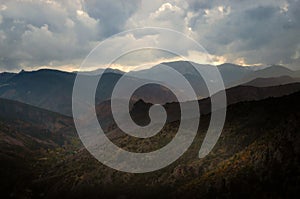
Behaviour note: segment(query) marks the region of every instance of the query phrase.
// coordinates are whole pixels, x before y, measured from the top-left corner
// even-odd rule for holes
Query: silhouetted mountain
[[[205,83],[201,75],[197,72],[199,71],[203,74],[210,73],[215,66],[209,65],[203,65],[191,62],[181,61],[177,61],[175,62],[167,62],[153,67],[149,69],[139,71],[135,71],[128,73],[131,75],[137,77],[150,77],[156,79],[163,79],[164,77],[165,81],[170,81],[173,77],[168,75],[168,71],[163,67],[166,65],[174,69],[180,73],[189,81],[199,97],[208,97],[208,91]],[[284,76],[292,77],[296,78],[300,77],[299,71],[293,71],[289,69],[282,66],[275,65],[268,67],[248,67],[240,66],[235,64],[225,63],[217,67],[223,79],[225,87],[228,88],[244,84],[258,78],[272,78]],[[266,86],[275,86],[276,84],[269,83],[271,84],[269,85],[266,82]],[[293,83],[292,81],[287,83]],[[272,79],[269,80],[272,81]]]
[[[250,68],[228,63],[220,65],[219,64],[218,68],[222,76],[225,81],[224,81],[227,88],[232,86],[232,84],[249,75],[253,73],[254,71]]]
[[[291,76],[293,75],[293,71],[285,67],[278,65],[273,65],[271,66],[266,68],[255,72],[254,76],[257,78],[259,77],[260,78],[279,77],[282,76]]]
[[[71,132],[64,132],[64,129],[73,126],[73,119],[69,117],[64,116],[54,112],[49,111],[18,102],[4,99],[0,99],[0,119],[4,122],[10,124],[15,128],[22,128],[23,130],[26,128],[30,129],[31,128],[36,128],[43,129],[47,131],[45,135],[50,136],[51,139],[54,140],[53,136],[57,133],[61,135],[58,136],[74,136],[74,132],[70,133]],[[43,132],[28,131],[26,135],[34,135],[43,138]],[[61,143],[65,139],[61,139],[62,137],[56,138],[56,140]],[[51,132],[55,132],[56,133],[48,134]]]
[[[72,115],[72,94],[74,82],[76,77],[76,73],[71,73],[54,70],[44,69],[30,72],[23,71],[14,75],[8,75],[5,82],[3,77],[3,82],[0,86],[0,97],[18,101],[49,110],[70,116]],[[133,100],[142,98],[143,100],[155,103],[164,103],[170,101],[175,101],[173,94],[169,90],[157,85],[149,85],[140,90],[133,96]],[[122,75],[117,72],[113,73],[109,72],[105,72],[102,76],[96,92],[96,104],[109,99],[110,99],[113,88]],[[130,82],[142,81],[144,80],[132,77],[126,77],[126,80],[130,86]],[[83,75],[89,80],[98,77],[95,75]]]
[[[92,71],[75,71],[73,72],[77,74],[88,75],[97,75],[105,73],[123,74],[124,74],[124,72],[120,70],[116,69],[109,68],[105,69],[99,69]]]
[[[71,111],[70,106],[73,83],[75,78],[75,74],[60,71],[43,69],[41,70],[30,72],[23,71],[15,75],[7,81],[4,85],[0,87],[0,97],[15,100],[29,104],[46,109],[65,114],[70,115]]]
[[[131,198],[187,198],[218,198],[222,197],[235,198],[245,197],[250,198],[271,198],[275,197],[286,198],[295,198],[299,193],[300,162],[298,158],[300,154],[299,146],[300,142],[299,129],[300,108],[299,104],[300,92],[277,98],[270,98],[259,101],[244,102],[232,105],[228,109],[226,122],[221,137],[211,153],[203,159],[198,159],[198,152],[207,128],[210,115],[204,115],[201,121],[198,134],[193,144],[181,158],[169,166],[159,171],[143,174],[132,174],[120,172],[109,168],[98,162],[84,149],[80,142],[75,138],[70,142],[66,142],[62,147],[51,145],[47,150],[43,149],[44,145],[35,148],[30,148],[30,152],[18,152],[25,136],[19,136],[19,134],[27,135],[26,124],[17,128],[9,125],[6,120],[1,120],[1,140],[0,144],[1,150],[1,180],[2,196],[12,196],[18,198],[30,197],[34,198],[42,196],[48,198],[57,198],[61,197],[68,198],[118,198],[122,197]],[[115,144],[129,151],[137,151],[142,152],[151,151],[168,143],[176,133],[179,121],[168,123],[160,133],[149,139],[138,139],[121,134],[117,136],[118,132],[113,131],[107,135]],[[40,128],[32,127],[31,131],[42,132]],[[15,111],[14,105],[12,111]],[[66,128],[65,132],[69,132]],[[10,136],[9,140],[6,136]]]
[[[43,69],[41,70],[29,72],[23,71],[17,74],[9,73],[1,73],[0,90],[0,97],[18,101],[66,115],[72,116],[72,91],[76,73],[71,73],[54,70]],[[223,78],[226,88],[236,86],[258,78],[273,77],[285,75],[296,79],[297,71],[292,71],[281,66],[273,66],[259,70],[254,70],[249,67],[244,67],[228,63],[217,66]],[[151,84],[137,90],[132,97],[131,101],[134,102],[140,99],[144,100],[145,102],[162,104],[177,101],[175,97],[170,90],[162,86],[155,84]],[[207,87],[203,79],[189,62],[181,61],[175,62],[163,63],[183,74],[185,78],[192,85],[199,99],[209,96]],[[108,69],[103,75],[97,89],[96,96],[96,104],[98,105],[105,101],[110,99],[113,90],[116,83],[122,76],[124,72],[113,69]],[[128,86],[137,82],[143,83],[147,79],[152,78],[160,80],[162,82],[174,81],[174,77],[168,75],[168,71],[160,64],[149,69],[140,71],[130,72],[126,78]],[[197,64],[193,63],[197,69],[203,72],[210,72],[214,66]],[[92,75],[85,71],[80,74],[90,80],[97,78],[96,74]],[[273,79],[266,79],[263,81],[272,81],[273,83],[264,83],[264,85],[271,85],[275,84]],[[184,84],[181,89],[179,84],[177,89],[181,90],[181,94],[185,95]],[[103,69],[98,69],[97,73],[104,73]]]
[[[293,71],[292,77],[296,78],[300,78],[300,70],[296,70],[298,71]]]
[[[35,107],[17,102],[8,100],[0,99],[0,152],[1,170],[0,174],[1,182],[1,186],[0,190],[3,198],[23,198],[27,193],[27,187],[31,186],[33,180],[37,178],[38,174],[36,171],[36,163],[38,159],[41,161],[46,159],[42,155],[44,151],[55,149],[73,141],[76,137],[75,131],[72,118],[64,116]]]
[[[174,62],[168,62],[157,65],[151,68],[146,70],[136,71],[130,72],[129,74],[135,77],[141,77],[143,78],[150,77],[154,79],[165,79],[166,82],[170,82],[174,77],[169,74],[168,70],[165,69],[165,65],[169,66],[169,67],[174,69],[183,75],[190,83],[193,88],[194,88],[195,92],[199,98],[208,96],[208,90],[205,83],[204,78],[200,75],[210,74],[213,70],[215,66],[209,65],[204,65],[191,62],[183,61],[178,61]],[[226,88],[231,87],[236,84],[236,82],[240,80],[249,74],[253,73],[254,71],[247,67],[244,67],[232,64],[223,64],[218,67],[219,71],[223,79]]]
[[[278,86],[266,87],[241,86],[234,87],[226,90],[227,102],[228,106],[242,102],[251,101],[257,101],[272,97],[280,97],[285,95],[289,95],[296,92],[300,91],[300,83],[294,83],[292,84],[282,85]],[[132,117],[139,123],[143,124],[148,123],[150,118],[147,116],[149,109],[153,104],[146,103],[141,100],[137,103],[133,105],[131,112]],[[175,102],[176,103],[168,103],[164,105],[164,106],[168,113],[168,117],[167,121],[172,122],[180,119],[180,108],[179,104]],[[210,113],[211,109],[211,103],[210,98],[206,98],[198,101],[201,113],[205,115],[206,114]],[[216,93],[215,95],[220,95],[220,93]],[[188,102],[186,102],[188,108]],[[190,117],[194,117],[191,114]]]
[[[3,72],[5,73],[0,73],[0,85],[4,83],[14,76],[15,74],[16,73],[11,73]]]
[[[257,101],[271,97],[279,97],[291,94],[300,91],[300,83],[295,83],[291,84],[277,86],[267,87],[240,86],[230,88],[226,90],[227,100],[227,105],[230,105],[242,102],[251,101]],[[150,107],[154,104],[148,103],[142,100],[135,102],[133,101],[129,109],[132,118],[137,124],[141,125],[145,125],[149,123],[150,119],[148,115]],[[101,127],[107,132],[108,132],[117,128],[114,121],[111,110],[111,105],[109,100],[96,106],[96,110]],[[163,105],[167,112],[167,121],[170,122],[176,121],[180,119],[180,108],[179,103],[175,102],[167,103]],[[206,98],[198,101],[201,113],[201,114],[205,115],[210,113],[211,109],[211,103],[210,98]],[[186,106],[187,112],[189,109],[189,102],[185,102]],[[188,116],[192,118],[196,116],[190,115]],[[194,109],[192,105],[190,109]],[[214,95],[221,95],[218,93]]]
[[[272,98],[260,101],[240,103],[229,107],[226,124],[219,142],[210,155],[209,166],[205,167],[205,159],[199,161],[195,161],[191,166],[183,167],[182,170],[186,175],[192,174],[194,169],[201,168],[200,172],[201,177],[197,177],[183,185],[172,194],[178,197],[207,198],[205,197],[217,198],[221,197],[236,198],[244,197],[249,198],[271,198],[275,197],[284,198],[297,198],[299,193],[299,178],[300,172],[299,161],[300,149],[299,151],[300,136],[298,131],[300,114],[298,102],[300,98],[300,93],[298,92],[291,95],[278,98]]]
[[[42,69],[38,71],[30,72],[23,71],[18,74],[7,74],[7,81],[0,88],[0,95],[7,98],[17,100],[40,107],[67,115],[72,115],[71,107],[73,83],[76,74],[59,71]],[[252,100],[258,100],[273,96],[277,97],[297,91],[299,85],[287,86],[270,88],[240,87],[227,90],[228,99],[228,103],[231,104],[238,102]],[[104,129],[109,128],[113,120],[110,110],[110,103],[104,102],[109,99],[115,84],[120,78],[122,74],[112,73],[103,74],[101,84],[98,88],[96,95],[96,101],[104,103],[98,103],[97,108],[98,117],[103,123]],[[169,90],[158,85],[149,85],[137,90],[132,98],[131,104],[141,99],[146,102],[163,104],[167,102],[177,101],[175,97]],[[177,70],[185,74],[186,78],[197,88],[201,79],[192,72],[187,69],[189,64],[188,62],[173,62],[169,64]],[[230,71],[235,76],[236,74],[243,75],[251,73],[250,69],[230,64],[219,65],[221,71],[230,79]],[[201,102],[202,113],[207,113],[210,108],[209,100],[206,99]],[[169,111],[175,113],[177,105],[173,107],[171,103],[167,105]],[[274,79],[264,79],[265,84],[275,84]],[[135,77],[128,77],[128,81],[144,81]],[[263,70],[276,70],[278,68],[282,71],[291,71],[280,67],[274,67],[276,68]],[[170,122],[179,116],[177,114],[171,114]],[[153,69],[154,73],[156,70],[161,71],[160,67],[156,65]],[[186,65],[185,70],[181,69],[182,64]],[[198,67],[213,67],[209,66],[201,65]],[[96,78],[91,76],[87,76],[87,78]],[[207,92],[206,87],[201,88]],[[263,74],[265,72],[256,71]],[[159,76],[159,72],[155,73]],[[287,76],[284,81],[289,78]],[[163,72],[161,75],[165,75]]]
[[[261,87],[267,87],[279,85],[283,85],[293,83],[300,82],[300,78],[295,78],[288,76],[280,76],[282,77],[265,78],[258,78],[244,84],[244,85],[248,86]]]
[[[295,78],[299,78],[300,76],[298,75],[299,71],[293,71],[285,67],[278,65],[275,65],[268,67],[261,70],[254,71],[254,72],[249,74],[243,78],[233,84],[237,85],[244,84],[248,82],[252,81],[259,78],[266,78],[264,79],[271,78],[278,78],[284,76],[292,77]],[[269,80],[272,81],[272,79]]]
[[[64,126],[70,126],[74,123],[73,122],[72,118],[60,115],[60,114],[42,109],[29,105],[18,102],[5,99],[0,99],[0,117],[2,120],[11,121],[17,122],[20,121],[32,124],[33,125],[37,125],[41,126],[50,130],[55,130],[60,128]]]

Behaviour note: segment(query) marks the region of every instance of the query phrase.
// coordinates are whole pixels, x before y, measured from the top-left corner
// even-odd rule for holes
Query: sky
[[[31,70],[42,68],[51,68],[70,71],[77,70],[87,55],[101,42],[120,32],[136,28],[151,27],[158,27],[167,28],[181,32],[201,44],[210,55],[215,65],[226,62],[244,65],[263,65],[280,64],[295,69],[300,69],[300,0],[189,0],[185,1],[179,0],[74,0],[0,0],[0,71],[18,71],[22,69]],[[165,61],[178,60],[177,56],[151,50],[146,52],[140,52],[119,60],[115,67],[123,70],[127,70],[136,65],[149,65]],[[139,35],[123,35],[112,40],[110,48],[103,55],[103,59],[106,53],[111,53],[122,45],[134,46],[136,42],[150,42],[158,36],[150,31]],[[185,53],[192,61],[205,62],[197,52],[189,51]],[[168,44],[186,45],[175,37],[170,37],[161,42]],[[105,66],[106,62],[101,62],[98,67]]]

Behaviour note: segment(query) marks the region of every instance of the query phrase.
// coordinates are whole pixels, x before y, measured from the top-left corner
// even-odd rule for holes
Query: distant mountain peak
[[[194,64],[199,65],[201,64],[191,61],[179,60],[177,61],[163,62],[161,64],[171,65],[174,64]]]
[[[279,65],[273,64],[275,65],[270,65],[270,66],[262,70],[268,70],[272,69],[275,70],[279,70],[292,71],[292,70],[284,66],[280,65]]]
[[[243,68],[246,66],[243,66],[231,63],[224,63],[217,66],[220,67],[227,67],[225,66],[229,67],[227,66],[238,67],[243,67]]]

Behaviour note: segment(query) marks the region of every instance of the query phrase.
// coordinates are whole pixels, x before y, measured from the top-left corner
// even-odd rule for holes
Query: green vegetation
[[[26,126],[22,121],[0,121],[1,168],[2,191],[9,198],[104,198],[108,197],[117,198],[157,198],[161,197],[210,198],[255,198],[293,198],[299,193],[300,173],[300,140],[299,129],[300,108],[298,104],[300,97],[300,92],[292,95],[279,98],[272,98],[261,101],[240,103],[229,107],[227,119],[222,135],[212,152],[203,159],[198,159],[197,155],[208,125],[209,115],[203,116],[198,135],[189,150],[178,160],[171,165],[159,171],[145,174],[130,174],[116,171],[103,165],[96,160],[85,150],[80,141],[74,134],[73,123],[66,120],[63,126],[52,128],[51,122],[46,126],[39,126],[33,123],[27,122]],[[115,128],[108,136],[112,141],[130,151],[142,152],[155,150],[169,142],[175,134],[178,127],[178,122],[167,123],[161,133],[149,139],[134,139],[121,133]],[[53,129],[49,135],[42,136],[37,132],[45,132],[49,128]],[[56,142],[58,136],[64,141]]]

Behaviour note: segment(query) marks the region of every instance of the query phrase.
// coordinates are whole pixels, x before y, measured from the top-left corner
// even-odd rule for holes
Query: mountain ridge
[[[42,69],[35,71],[25,71],[18,73],[0,73],[0,98],[11,99],[63,114],[68,116],[72,116],[72,96],[73,86],[76,74],[63,71],[48,69]],[[275,69],[271,67],[260,70],[253,70],[248,67],[238,66],[239,65],[225,63],[219,66],[224,78],[225,88],[233,87],[253,81],[261,76],[265,76],[266,71],[279,69],[289,74],[285,75],[292,77],[298,82],[297,73],[288,69],[283,69],[282,66],[276,66]],[[164,63],[182,72],[193,88],[198,98],[204,98],[209,96],[208,90],[203,79],[188,62],[178,62]],[[160,86],[155,86],[151,85],[136,92],[132,99],[136,101],[142,99],[150,103],[156,103],[163,104],[174,101],[174,96],[170,91]],[[103,76],[103,84],[99,85],[96,95],[96,104],[110,99],[113,87],[122,75],[118,71],[112,74],[109,69]],[[156,76],[160,76],[167,81],[170,77],[172,81],[174,79],[161,72],[159,65],[152,67],[155,69],[149,69],[142,71],[144,79],[139,77],[139,72],[135,72],[136,77],[131,77],[129,72],[128,80],[133,82],[138,81],[143,82],[149,75]],[[204,68],[209,68],[214,66],[194,64],[202,70],[207,70]],[[96,78],[96,76],[87,74],[82,74],[89,78]],[[274,82],[272,86],[277,84],[275,80],[270,80]],[[275,72],[279,75],[281,73]],[[292,83],[288,81],[285,83]]]

